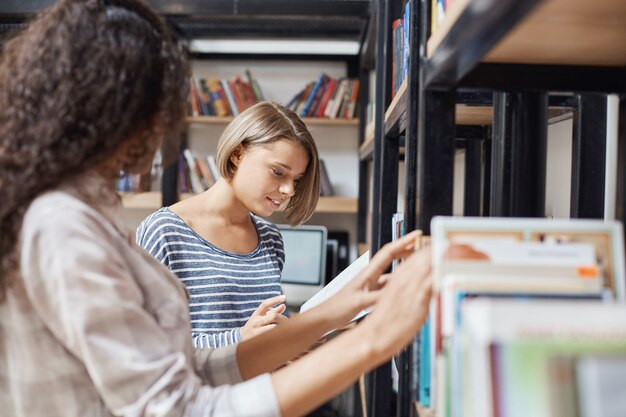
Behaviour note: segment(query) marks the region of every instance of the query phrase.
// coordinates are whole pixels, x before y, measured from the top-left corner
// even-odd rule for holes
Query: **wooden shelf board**
[[[626,66],[626,0],[546,0],[538,5],[536,9],[504,38],[487,56],[485,61],[490,62],[569,65]]]
[[[457,104],[456,107],[456,125],[491,125],[493,122],[493,107],[489,106],[472,106]]]
[[[602,66],[626,66],[626,0],[546,0],[541,3],[516,27],[511,30],[484,58],[482,62],[521,64]],[[460,15],[472,0],[456,0],[452,5],[442,24],[428,41],[428,54],[430,57]]]
[[[162,207],[162,196],[160,192],[145,192],[143,193],[121,193],[122,200],[124,208],[135,209],[156,210]],[[333,196],[334,197],[320,197],[316,211],[316,213],[357,213],[357,198]],[[182,194],[180,199],[185,199],[194,195],[192,194]]]
[[[402,100],[406,101],[404,96],[407,89],[408,82],[407,78],[405,78],[395,95],[392,101],[388,107],[385,113],[385,122],[391,119],[393,114],[397,111],[396,107],[397,107],[401,104],[399,104]],[[402,106],[406,108],[406,105]],[[401,110],[402,112],[405,110]]]
[[[372,143],[374,139],[374,136],[372,132],[372,135],[365,138],[364,142],[360,145],[359,150],[359,155],[362,156],[370,151],[368,148],[372,146]]]
[[[127,193],[119,193],[122,199],[123,207],[131,209],[147,209],[156,210],[162,207],[162,196],[161,192],[153,191],[155,192]],[[185,199],[190,197],[194,194],[185,193],[180,196],[181,199]]]
[[[320,197],[315,213],[341,213],[356,214],[358,209],[358,199],[355,197],[347,197],[332,196],[328,197]]]
[[[338,119],[316,118],[301,118],[307,126],[357,126],[359,121],[356,119]],[[219,117],[217,116],[195,116],[186,118],[187,124],[202,124],[209,125],[226,124],[233,120],[233,116],[227,116]]]

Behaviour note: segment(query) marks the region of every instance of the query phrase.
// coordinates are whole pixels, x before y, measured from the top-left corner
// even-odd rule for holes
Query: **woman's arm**
[[[431,292],[430,271],[430,251],[422,251],[403,262],[391,275],[389,284],[385,287],[373,312],[354,329],[343,334],[287,367],[271,374],[282,417],[290,417],[304,414],[345,389],[362,374],[381,364],[409,343],[415,336],[421,327],[427,315]]]
[[[338,293],[322,304],[302,314],[297,315],[275,329],[271,331],[239,344],[237,354],[240,372],[244,379],[248,379],[265,372],[273,371],[288,361],[297,356],[330,330],[341,327],[354,317],[362,309],[375,304],[381,292],[378,283],[379,278],[389,265],[393,259],[405,256],[413,252],[414,239],[418,234],[411,233],[399,240],[383,247],[372,259],[367,268]]]

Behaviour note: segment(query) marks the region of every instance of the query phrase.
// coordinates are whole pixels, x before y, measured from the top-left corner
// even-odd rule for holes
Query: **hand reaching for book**
[[[432,288],[431,277],[431,248],[426,248],[406,258],[389,276],[378,298],[375,309],[363,322],[361,330],[371,335],[370,340],[375,340],[373,349],[377,356],[378,362],[386,360],[409,343],[416,335],[427,317]]]
[[[282,314],[285,311],[286,307],[284,303],[285,299],[285,295],[280,295],[264,300],[259,306],[241,329],[242,340],[247,340],[274,328],[277,325],[287,320],[287,317]]]
[[[336,328],[340,328],[357,315],[363,309],[376,304],[382,288],[386,285],[387,277],[382,275],[393,260],[407,256],[414,251],[415,238],[419,236],[419,232],[412,232],[397,240],[382,247],[371,260],[367,267],[345,287],[321,305],[326,309],[333,312],[332,318]]]

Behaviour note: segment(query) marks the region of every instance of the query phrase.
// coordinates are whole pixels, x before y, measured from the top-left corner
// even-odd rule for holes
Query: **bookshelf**
[[[626,93],[626,25],[626,2],[619,0],[602,0],[592,3],[581,0],[453,0],[443,21],[431,36],[431,0],[412,0],[410,21],[416,24],[409,33],[410,54],[407,77],[394,97],[390,97],[391,76],[390,49],[391,22],[403,13],[406,1],[390,0],[377,5],[377,16],[377,59],[375,134],[359,147],[360,159],[372,160],[374,205],[372,212],[372,252],[390,240],[389,221],[397,206],[399,193],[405,197],[406,231],[418,228],[430,235],[430,221],[434,215],[452,215],[454,183],[459,179],[455,173],[455,151],[462,145],[465,149],[465,215],[544,216],[547,119],[573,113],[570,213],[572,217],[598,218],[602,216],[605,185],[604,170],[607,154],[604,138],[606,130],[606,93]],[[389,389],[387,369],[372,374],[368,400],[370,415],[389,415],[384,403]],[[398,417],[433,415],[433,411],[412,402],[411,380],[400,368],[400,389],[398,395]],[[404,159],[405,189],[400,191],[398,163]],[[402,362],[408,370],[412,360],[410,352],[402,353]],[[622,156],[622,173],[626,171],[626,157]]]
[[[155,192],[131,193],[121,193],[122,200],[124,207],[129,209],[156,210],[162,207],[162,193],[157,191]],[[320,197],[315,212],[318,213],[356,214],[357,208],[357,198],[333,196],[334,197]],[[181,200],[193,196],[193,194],[185,193],[180,195]]]

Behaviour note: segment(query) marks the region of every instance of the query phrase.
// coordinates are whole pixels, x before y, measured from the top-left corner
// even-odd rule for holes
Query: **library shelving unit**
[[[373,159],[372,252],[391,240],[391,217],[397,206],[399,159],[405,162],[405,231],[420,229],[428,236],[433,215],[452,215],[455,148],[465,146],[465,172],[464,215],[544,217],[546,161],[547,119],[570,111],[574,115],[570,209],[571,217],[601,218],[604,213],[607,113],[607,94],[626,94],[626,5],[623,0],[602,0],[595,2],[573,0],[453,0],[444,19],[431,37],[431,0],[411,0],[410,52],[407,79],[391,101],[391,60],[388,52],[391,48],[391,21],[401,15],[406,0],[390,0],[377,3],[376,102],[373,134],[360,147],[359,154],[362,160]],[[431,415],[432,411],[413,403],[415,385],[410,379],[413,359],[407,349],[399,362],[398,416]],[[388,363],[369,376],[367,399],[369,416],[390,416],[390,378]],[[625,106],[622,98],[618,171],[626,177]],[[617,214],[623,218],[626,214],[626,179],[622,178],[617,191]]]

